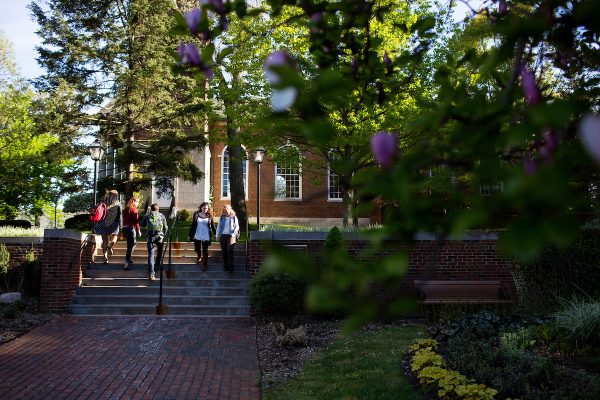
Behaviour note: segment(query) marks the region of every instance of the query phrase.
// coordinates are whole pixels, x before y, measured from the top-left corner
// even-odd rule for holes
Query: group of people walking
[[[137,238],[142,236],[141,227],[147,227],[146,240],[148,252],[148,271],[150,280],[155,280],[155,265],[162,263],[164,241],[167,231],[167,221],[156,202],[151,205],[141,220],[138,213],[139,199],[134,196],[128,200],[124,210],[121,210],[118,191],[110,189],[102,200],[106,206],[106,217],[94,226],[94,233],[102,235],[102,244],[103,260],[106,265],[113,254],[113,247],[120,235],[127,241],[127,248],[123,269],[129,271],[133,263],[132,256],[137,243]],[[240,231],[239,222],[235,212],[229,204],[224,206],[216,229],[214,222],[213,214],[209,203],[203,202],[197,211],[193,213],[191,226],[188,235],[188,240],[194,242],[194,249],[197,255],[196,263],[200,265],[202,271],[208,271],[208,249],[213,237],[220,243],[225,271],[234,272],[234,246],[238,239]]]

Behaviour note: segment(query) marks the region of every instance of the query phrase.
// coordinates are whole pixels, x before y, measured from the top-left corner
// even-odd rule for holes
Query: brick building
[[[341,226],[344,209],[337,176],[329,171],[327,163],[314,154],[304,152],[301,156],[311,160],[311,168],[305,168],[299,163],[295,165],[285,165],[274,161],[267,153],[261,167],[260,209],[261,224],[276,223],[285,223],[315,226]],[[204,200],[212,204],[215,211],[219,213],[223,205],[230,203],[229,179],[229,158],[227,148],[222,142],[212,142],[202,150],[192,153],[192,158],[205,174],[205,178],[196,184],[177,179],[174,183],[178,209],[196,210]],[[257,207],[257,166],[253,161],[252,148],[244,148],[249,156],[243,164],[247,210],[252,223],[256,221]],[[99,177],[103,178],[112,175],[116,180],[125,179],[115,162],[115,152],[109,148],[99,165]],[[158,194],[155,187],[151,187],[144,195],[145,200],[159,203],[162,209],[171,205],[171,197]],[[367,225],[372,222],[368,215],[359,219],[359,225]],[[296,151],[301,151],[293,145],[287,145]]]

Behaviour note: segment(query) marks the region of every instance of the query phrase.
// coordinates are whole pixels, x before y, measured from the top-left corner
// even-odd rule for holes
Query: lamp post
[[[257,229],[260,230],[260,167],[264,157],[265,149],[261,146],[253,150],[254,158],[254,162],[257,166]]]
[[[94,179],[93,200],[93,205],[97,204],[97,169],[98,161],[103,157],[104,150],[100,142],[97,140],[89,146],[89,149],[91,158],[94,162]]]

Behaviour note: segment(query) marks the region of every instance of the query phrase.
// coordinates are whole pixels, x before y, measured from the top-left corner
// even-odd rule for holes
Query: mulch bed
[[[17,316],[14,318],[5,318],[5,311],[10,305],[0,304],[0,345],[10,341],[28,332],[36,327],[44,324],[56,317],[58,315],[52,314],[41,314],[37,312],[38,298],[32,297],[24,297],[18,308]]]

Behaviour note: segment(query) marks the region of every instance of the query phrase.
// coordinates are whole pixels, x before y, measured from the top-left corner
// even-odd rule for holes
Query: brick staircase
[[[235,252],[235,272],[231,274],[224,271],[219,243],[212,243],[209,249],[208,272],[202,272],[200,265],[195,263],[197,257],[193,249],[193,243],[173,243],[172,256],[172,270],[176,274],[172,280],[163,275],[163,304],[168,307],[168,315],[179,316],[235,317],[249,315],[248,296],[248,276],[246,269],[245,248],[243,244],[237,244]],[[146,242],[138,242],[133,258],[134,263],[129,271],[124,271],[122,267],[125,257],[126,245],[124,241],[119,241],[114,248],[114,252],[108,264],[104,264],[101,249],[97,248],[93,263],[87,268],[82,284],[77,290],[71,305],[71,313],[79,315],[156,315],[156,307],[159,302],[159,271],[157,270],[157,280],[153,281],[148,280]],[[165,243],[164,270],[168,270],[168,247]]]

